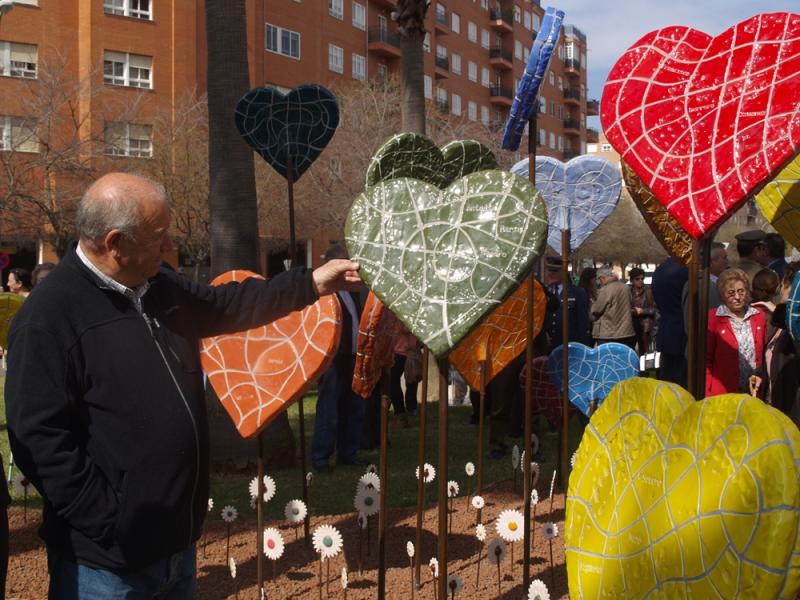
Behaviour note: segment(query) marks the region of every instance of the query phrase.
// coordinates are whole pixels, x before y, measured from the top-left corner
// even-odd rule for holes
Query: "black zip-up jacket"
[[[31,294],[13,321],[10,333],[5,397],[10,441],[16,463],[44,497],[43,535],[49,548],[80,564],[116,571],[140,568],[187,548],[199,537],[207,508],[209,485],[208,428],[199,355],[199,341],[202,337],[244,330],[273,320],[317,301],[310,270],[295,269],[266,282],[254,279],[216,287],[198,285],[166,269],[160,269],[142,300],[143,315],[127,297],[108,288],[83,264],[72,246],[64,260]]]

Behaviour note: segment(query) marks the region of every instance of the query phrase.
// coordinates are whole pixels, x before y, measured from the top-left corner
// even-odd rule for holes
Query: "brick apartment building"
[[[90,117],[81,125],[84,134],[106,140],[106,155],[148,158],[153,152],[152,116],[158,110],[168,110],[186,90],[206,88],[205,18],[201,0],[15,0],[14,8],[0,19],[0,97],[7,99],[0,107],[0,152],[14,145],[18,151],[37,152],[36,144],[24,143],[33,121],[13,99],[25,80],[36,79],[40,65],[58,55],[66,59],[66,76],[78,80],[96,73],[91,86],[82,93],[79,110]],[[308,81],[329,85],[338,81],[388,77],[399,72],[401,56],[396,28],[390,16],[397,0],[247,0],[250,72],[252,85],[271,85],[287,89]],[[428,12],[425,46],[425,94],[439,111],[486,125],[500,134],[544,11],[538,0],[434,0]],[[542,86],[537,129],[539,152],[567,160],[586,151],[586,143],[597,142],[597,132],[586,128],[586,116],[597,115],[597,102],[586,98],[587,40],[575,25],[566,24],[548,77]],[[133,101],[134,95],[141,104],[135,122],[104,122],[100,103]],[[26,267],[45,257],[41,247],[37,252],[20,253],[11,260]],[[307,261],[317,257],[308,247]]]

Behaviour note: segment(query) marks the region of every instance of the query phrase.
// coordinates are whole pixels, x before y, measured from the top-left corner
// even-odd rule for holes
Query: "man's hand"
[[[344,259],[333,259],[313,271],[312,276],[316,292],[320,296],[328,295],[343,289],[355,289],[362,281],[358,273],[360,267],[358,263]]]

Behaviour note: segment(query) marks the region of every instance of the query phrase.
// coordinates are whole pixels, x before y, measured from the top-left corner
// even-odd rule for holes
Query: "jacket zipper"
[[[197,425],[189,404],[182,390],[153,329],[150,318],[143,312],[141,312],[144,320],[158,350],[164,364],[181,398],[189,416],[193,429],[195,440],[196,457],[195,472],[190,505],[189,510],[189,536],[187,546],[191,544],[193,536],[194,524],[194,507],[197,488],[199,480],[200,460],[200,448],[199,435]],[[152,321],[158,327],[160,327],[154,317]],[[169,348],[173,355],[175,354],[173,350]]]

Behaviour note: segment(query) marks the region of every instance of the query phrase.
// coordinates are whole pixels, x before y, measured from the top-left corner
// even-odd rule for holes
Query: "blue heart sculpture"
[[[520,141],[533,109],[537,101],[539,88],[548,70],[554,49],[558,42],[562,23],[565,13],[548,6],[543,17],[541,27],[534,42],[525,71],[521,80],[506,123],[502,144],[503,149],[515,151],[519,148]]]
[[[569,342],[569,401],[585,415],[589,416],[591,402],[596,399],[598,407],[618,382],[639,375],[639,359],[635,352],[626,345],[614,342],[602,344],[594,349],[579,343]],[[562,360],[563,346],[558,346],[551,353],[548,360],[548,374],[559,390],[563,390],[562,371]]]
[[[267,87],[256,88],[247,92],[237,104],[235,114],[236,127],[248,144],[283,177],[295,181],[310,167],[332,138],[339,123],[339,111],[335,96],[328,89],[316,84],[307,84],[299,86],[285,95],[273,88]],[[291,174],[288,167],[290,155],[292,159]]]
[[[794,277],[786,303],[786,322],[793,340],[797,343],[800,339],[800,273],[796,273]]]
[[[584,155],[575,158],[566,163],[550,157],[536,156],[536,188],[542,193],[547,207],[549,224],[548,243],[557,253],[561,253],[561,230],[570,229],[571,250],[577,249],[589,236],[613,211],[619,200],[622,183],[620,169],[604,158]],[[513,174],[528,177],[528,158],[512,166]]]

